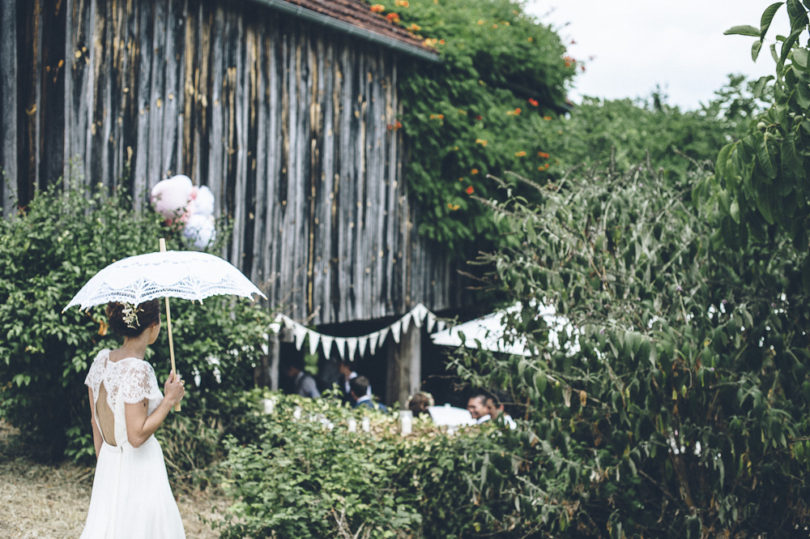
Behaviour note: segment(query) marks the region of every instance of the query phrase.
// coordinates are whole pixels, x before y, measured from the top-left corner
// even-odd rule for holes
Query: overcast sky
[[[750,52],[753,38],[722,35],[729,27],[742,24],[758,26],[762,12],[772,0],[527,0],[527,11],[556,28],[569,48],[569,55],[586,61],[586,71],[577,77],[571,97],[575,102],[582,95],[612,98],[649,96],[658,82],[669,97],[668,102],[684,109],[693,109],[712,98],[713,92],[725,83],[728,73],[743,73],[753,78],[773,73],[773,62],[765,46],[756,64],[751,59]],[[773,24],[767,41],[772,43],[775,29],[785,34],[789,24],[783,7]]]

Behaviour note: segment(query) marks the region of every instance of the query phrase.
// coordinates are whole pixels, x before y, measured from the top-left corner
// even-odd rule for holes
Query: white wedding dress
[[[139,447],[134,447],[128,442],[125,419],[125,403],[133,404],[148,400],[148,414],[152,413],[163,398],[153,368],[146,361],[132,357],[113,362],[109,361],[109,350],[103,350],[96,356],[84,383],[93,390],[94,403],[93,415],[104,440],[98,457],[87,519],[81,537],[89,539],[167,539],[184,538],[185,534],[180,514],[169,484],[161,446],[153,435]],[[99,423],[98,402],[100,393],[106,393],[106,401],[114,417],[113,436],[108,432],[106,438]]]

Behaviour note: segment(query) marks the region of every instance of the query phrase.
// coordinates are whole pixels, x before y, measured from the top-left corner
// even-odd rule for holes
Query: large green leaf
[[[759,37],[760,33],[759,29],[753,26],[749,25],[740,25],[729,28],[725,31],[723,35],[741,35],[755,37]]]
[[[770,27],[772,20],[775,14],[778,10],[785,2],[775,2],[766,8],[762,15],[760,25],[760,41],[764,38],[767,32]]]

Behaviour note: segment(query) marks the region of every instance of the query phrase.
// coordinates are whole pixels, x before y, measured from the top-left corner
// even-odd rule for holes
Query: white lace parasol
[[[113,263],[101,270],[85,284],[65,308],[79,305],[81,309],[114,301],[125,302],[136,305],[159,297],[173,297],[199,301],[214,295],[235,295],[251,298],[254,294],[265,297],[259,289],[235,267],[228,262],[214,255],[193,251],[163,251],[129,257]]]

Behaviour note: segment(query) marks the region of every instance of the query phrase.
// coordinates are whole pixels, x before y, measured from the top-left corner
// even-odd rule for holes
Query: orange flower
[[[412,23],[408,28],[408,30],[415,32],[417,32],[421,30],[421,27],[418,25],[414,23]]]
[[[507,115],[516,116],[516,115],[520,115],[522,111],[520,108],[516,108],[513,110],[507,111]]]
[[[468,195],[472,195],[474,193],[474,189],[473,186],[469,185],[465,190],[465,191]]]
[[[396,6],[401,7],[405,7],[405,8],[409,7],[409,1],[407,0],[396,0],[395,3]]]
[[[573,57],[569,56],[565,56],[564,59],[565,67],[568,68],[572,67],[576,62],[576,61]]]
[[[434,47],[438,43],[438,39],[434,38],[426,38],[423,42],[423,44],[429,47]]]
[[[390,22],[394,23],[398,23],[400,20],[400,18],[398,14],[394,12],[393,12],[386,14],[386,19]]]
[[[438,44],[443,45],[445,44],[445,40],[444,39],[440,39],[438,42]]]
[[[547,162],[546,164],[545,162],[544,169],[548,169],[550,167],[550,163]]]
[[[460,206],[457,204],[448,203],[447,206],[451,211],[455,211],[459,209]]]
[[[100,321],[99,319],[99,324],[98,335],[103,336],[107,335],[108,329],[108,325],[105,320],[101,319]]]
[[[531,106],[535,107],[539,106],[539,102],[535,99],[534,98],[530,98],[529,97],[528,102]]]
[[[539,153],[538,151],[538,156],[542,158],[548,159],[550,156],[548,153],[540,151]]]
[[[517,157],[524,157],[527,155],[526,151],[519,151],[515,153],[516,158]]]
[[[552,117],[548,116],[544,116],[543,119],[543,120],[548,121],[552,120]]]
[[[477,22],[478,25],[482,25],[486,23],[485,22],[483,19],[479,19]]]
[[[478,138],[475,141],[475,143],[479,144],[482,146],[486,147],[487,143],[487,140]]]
[[[384,5],[379,4],[375,4],[371,6],[370,5],[370,10],[375,13],[380,13],[384,11],[385,9]]]
[[[472,175],[477,175],[479,172],[480,171],[476,168],[474,168],[470,170]]]
[[[431,120],[438,119],[438,120],[442,120],[444,119],[444,115],[442,114],[431,114],[430,117]]]

